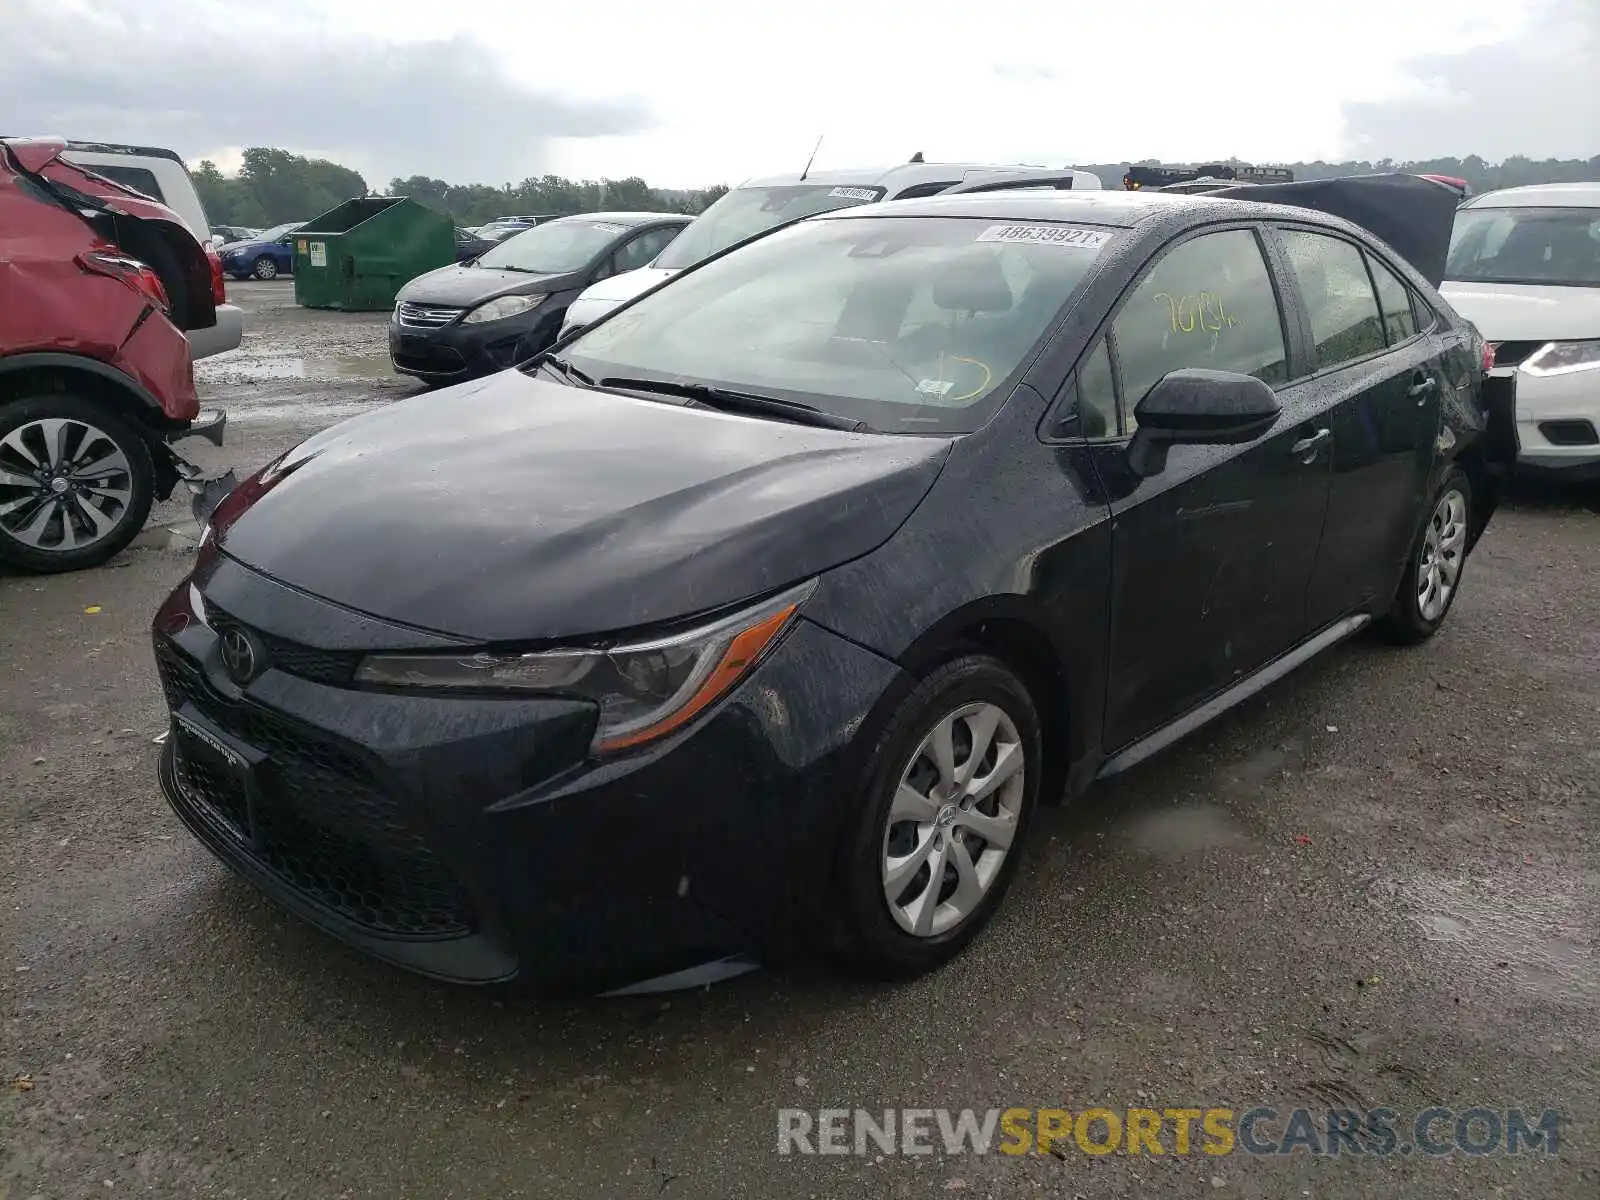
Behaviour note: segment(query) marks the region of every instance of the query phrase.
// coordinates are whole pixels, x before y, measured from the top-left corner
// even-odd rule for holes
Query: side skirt
[[[1095,777],[1101,779],[1120,774],[1180,740],[1230,709],[1283,677],[1318,654],[1346,639],[1371,622],[1370,614],[1357,614],[1340,619],[1300,645],[1266,664],[1220,693],[1116,753],[1101,766]]]

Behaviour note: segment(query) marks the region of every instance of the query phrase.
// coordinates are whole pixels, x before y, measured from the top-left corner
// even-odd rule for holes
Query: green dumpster
[[[455,225],[450,218],[404,197],[364,197],[349,200],[305,224],[293,234],[295,300],[300,306],[355,311],[380,311],[392,308],[399,288],[421,273],[456,262]]]

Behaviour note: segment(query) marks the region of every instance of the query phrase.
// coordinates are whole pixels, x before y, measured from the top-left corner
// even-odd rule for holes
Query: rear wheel
[[[1416,644],[1431,638],[1443,622],[1456,598],[1469,547],[1472,489],[1467,474],[1457,467],[1450,470],[1434,494],[1427,520],[1415,542],[1392,607],[1379,624],[1380,632],[1399,644]]]
[[[149,445],[128,421],[94,402],[69,394],[36,396],[0,404],[0,560],[37,573],[64,572],[99,565],[127,546],[142,528],[151,508],[154,472]]]
[[[1041,765],[1041,734],[1036,710],[1025,688],[1001,662],[984,656],[967,656],[941,667],[920,684],[893,715],[871,753],[861,791],[862,806],[843,848],[838,916],[839,944],[853,964],[869,975],[887,979],[921,974],[954,957],[992,917],[1015,871],[1021,842],[1036,802]]]
[[[261,255],[254,261],[251,274],[259,281],[268,281],[275,279],[278,273],[278,268],[274,259],[269,255]]]

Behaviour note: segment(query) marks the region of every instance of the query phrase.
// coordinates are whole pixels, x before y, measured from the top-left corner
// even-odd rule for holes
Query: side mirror
[[[1128,464],[1141,479],[1164,471],[1169,444],[1240,444],[1254,440],[1273,426],[1281,410],[1276,396],[1270,386],[1255,377],[1237,373],[1184,367],[1161,378],[1135,407],[1136,430],[1128,448]]]

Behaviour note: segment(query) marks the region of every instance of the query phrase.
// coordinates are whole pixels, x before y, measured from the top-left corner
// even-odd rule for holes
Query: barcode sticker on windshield
[[[629,227],[625,225],[612,223],[596,222],[592,227],[597,231],[605,233],[618,233],[625,232]]]
[[[923,379],[916,385],[916,392],[934,395],[945,395],[950,391],[953,385],[952,381],[929,379]]]
[[[871,202],[877,198],[878,193],[874,189],[839,186],[832,189],[828,195],[832,198],[848,199],[866,202]]]
[[[1102,247],[1113,235],[1107,231],[1043,224],[1005,224],[989,226],[976,240],[980,242],[993,242],[1046,244],[1093,250]]]

